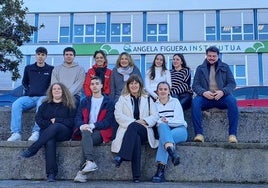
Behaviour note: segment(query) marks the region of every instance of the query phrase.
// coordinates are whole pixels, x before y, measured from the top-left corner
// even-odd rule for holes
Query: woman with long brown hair
[[[46,170],[48,181],[54,181],[58,171],[58,167],[56,161],[56,143],[58,142],[65,141],[70,139],[72,134],[74,123],[74,119],[76,112],[74,100],[71,94],[67,88],[61,83],[54,83],[48,89],[46,98],[39,108],[35,118],[37,123],[40,128],[40,135],[39,139],[35,142],[26,150],[20,156],[27,158],[34,156],[39,150],[43,146],[45,146]]]

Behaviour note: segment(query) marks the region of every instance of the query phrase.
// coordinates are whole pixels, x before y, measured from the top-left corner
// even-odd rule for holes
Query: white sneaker
[[[87,182],[87,176],[86,175],[81,172],[83,171],[78,171],[76,177],[74,178],[74,182],[78,182],[83,183]]]
[[[33,132],[32,134],[28,139],[28,141],[34,141],[34,142],[38,140],[39,136],[39,132],[37,131]]]
[[[21,134],[19,133],[12,133],[12,135],[6,140],[9,141],[21,141]]]
[[[97,170],[98,168],[95,162],[87,161],[86,161],[84,165],[84,168],[82,169],[82,173],[85,173]]]

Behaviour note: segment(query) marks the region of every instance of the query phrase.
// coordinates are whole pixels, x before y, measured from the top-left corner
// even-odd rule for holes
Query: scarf
[[[103,86],[104,84],[105,78],[105,74],[107,67],[96,67],[95,70],[96,76],[97,76],[101,79]]]
[[[131,73],[133,72],[134,66],[130,66],[126,67],[121,67],[117,68],[118,73],[122,75],[123,75],[123,80],[126,81],[127,81]]]

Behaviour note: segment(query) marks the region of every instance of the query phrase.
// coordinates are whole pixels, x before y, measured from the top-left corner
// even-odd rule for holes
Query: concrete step
[[[42,188],[78,188],[76,187],[83,188],[89,188],[87,187],[94,188],[119,188],[117,187],[124,188],[135,188],[139,187],[146,188],[159,188],[157,187],[166,188],[216,188],[214,187],[221,188],[267,188],[267,184],[253,184],[249,183],[245,184],[225,183],[216,183],[188,182],[168,182],[156,184],[157,183],[145,182],[140,182],[139,184],[135,184],[131,182],[127,181],[90,181],[86,183],[81,184],[75,183],[72,181],[64,180],[66,181],[59,181],[51,183],[44,181],[19,180],[3,180],[1,181],[0,182],[0,188],[8,188],[12,187],[21,188],[37,188],[35,187]]]
[[[268,183],[268,170],[267,166],[268,162],[268,108],[264,109],[240,109],[240,114],[238,134],[239,144],[231,144],[227,143],[228,135],[228,122],[226,112],[221,110],[213,109],[203,112],[204,122],[205,143],[194,143],[190,141],[194,138],[194,133],[191,121],[190,111],[186,111],[185,118],[188,123],[188,129],[189,137],[188,142],[177,145],[177,150],[181,158],[181,164],[175,167],[169,162],[166,171],[166,179],[171,182],[223,182],[246,183]],[[2,141],[0,141],[0,180],[14,179],[19,180],[43,180],[46,178],[45,169],[44,150],[43,148],[33,157],[29,159],[20,158],[20,153],[33,143],[27,141],[15,142],[8,142],[4,141],[10,136],[10,108],[0,108],[0,136]],[[96,162],[100,169],[89,174],[88,179],[92,181],[128,181],[132,179],[130,162],[124,162],[119,169],[114,167],[111,161],[114,155],[110,150],[110,144],[96,147],[95,152]],[[82,153],[79,141],[68,141],[67,142],[59,143],[57,149],[57,159],[59,167],[59,172],[57,178],[60,180],[73,180],[82,162]],[[154,174],[156,169],[155,162],[154,162],[156,150],[146,145],[142,149],[142,180],[149,181]],[[35,111],[31,110],[23,113],[23,133],[22,131],[23,140],[27,140],[30,135],[34,120]]]
[[[199,143],[188,142],[177,145],[177,150],[181,158],[181,164],[175,167],[169,162],[166,169],[166,180],[174,182],[224,182],[247,183],[268,183],[268,169],[266,164],[268,164],[268,145],[263,143],[243,143],[238,144],[220,143]],[[15,179],[20,180],[24,179],[33,180],[41,180],[45,179],[45,169],[44,150],[43,148],[33,157],[29,159],[20,158],[20,153],[32,143],[27,141],[13,142],[0,141],[0,168],[2,173],[0,173],[0,179]],[[96,162],[99,168],[98,170],[88,174],[88,179],[96,181],[106,180],[107,181],[128,181],[132,179],[130,162],[123,162],[120,168],[115,168],[111,160],[114,155],[110,150],[110,144],[95,147],[95,152]],[[66,141],[58,144],[57,151],[57,159],[59,167],[59,172],[57,178],[61,180],[73,180],[78,170],[82,160],[82,153],[79,141]],[[156,171],[156,167],[154,162],[156,150],[151,148],[146,144],[142,149],[142,180],[149,181]]]
[[[241,108],[239,111],[239,115],[238,138],[239,142],[246,143],[268,143],[268,108],[253,109]],[[228,138],[228,126],[227,111],[225,110],[212,109],[203,112],[203,120],[204,134],[206,142],[226,142]],[[10,135],[10,113],[11,109],[7,107],[0,107],[0,140],[6,140]],[[22,125],[22,139],[27,140],[31,133],[32,128],[34,123],[35,110],[31,110],[23,112]],[[188,135],[189,133],[188,141],[192,141],[194,137],[194,132],[192,124],[190,110],[185,112],[185,118],[188,124]]]

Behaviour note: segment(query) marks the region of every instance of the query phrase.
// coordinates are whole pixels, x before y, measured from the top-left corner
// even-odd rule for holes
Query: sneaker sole
[[[82,170],[82,172],[83,174],[94,171],[98,170],[98,167],[95,168],[90,170],[84,171],[86,170]]]
[[[82,180],[74,179],[74,182],[77,183],[86,183],[88,181],[86,180]]]

